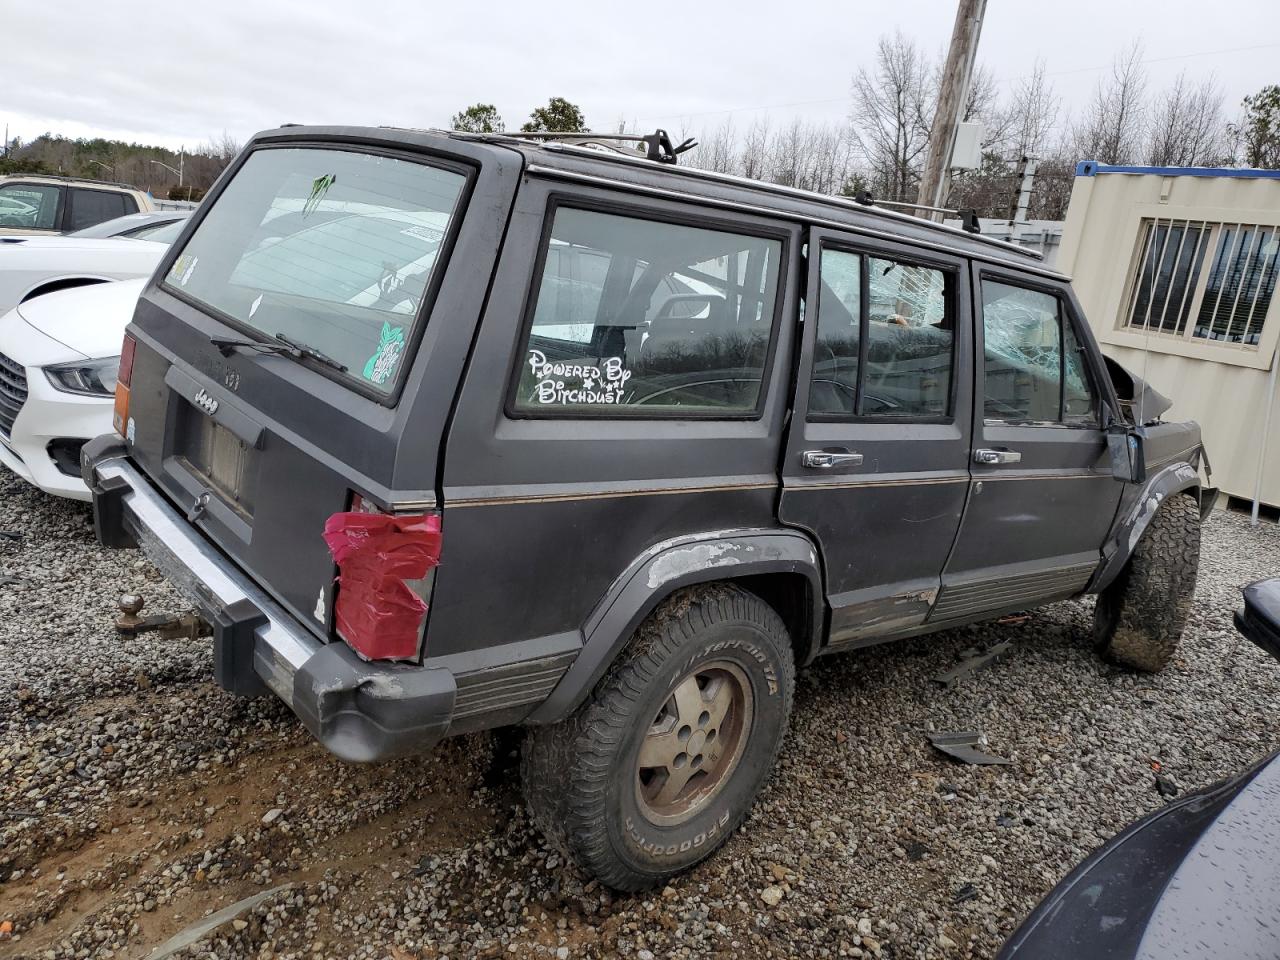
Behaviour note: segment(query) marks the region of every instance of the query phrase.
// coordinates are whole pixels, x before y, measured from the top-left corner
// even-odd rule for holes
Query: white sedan
[[[27,301],[0,318],[0,463],[49,494],[87,501],[92,497],[80,477],[79,457],[84,441],[112,431],[112,411],[123,336],[145,283],[147,278],[103,283],[56,292]]]
[[[58,290],[108,281],[150,276],[164,251],[180,232],[185,221],[181,220],[156,229],[144,239],[115,238],[101,239],[67,236],[0,237],[0,314],[32,298]]]

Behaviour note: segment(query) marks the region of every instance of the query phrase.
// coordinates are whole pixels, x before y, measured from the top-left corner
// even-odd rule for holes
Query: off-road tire
[[[1094,619],[1094,638],[1097,651],[1107,659],[1144,672],[1159,672],[1165,668],[1174,656],[1192,605],[1200,551],[1200,512],[1196,500],[1182,493],[1165,497],[1120,575],[1098,596]]]
[[[635,891],[650,888],[703,860],[725,842],[742,821],[773,768],[784,737],[794,693],[795,671],[789,632],[774,609],[754,594],[732,585],[719,584],[682,590],[663,603],[640,627],[584,704],[558,724],[529,730],[522,748],[521,771],[524,794],[534,822],[550,841],[588,873],[616,890]],[[704,664],[727,663],[743,677],[754,701],[738,760],[704,808],[691,813],[687,822],[675,825],[651,823],[638,800],[637,779],[641,744],[678,684]]]

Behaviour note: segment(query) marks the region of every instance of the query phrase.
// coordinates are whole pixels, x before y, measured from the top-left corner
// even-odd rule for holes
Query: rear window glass
[[[262,149],[251,155],[196,229],[164,279],[168,285],[269,338],[281,335],[323,353],[346,368],[346,375],[381,393],[390,393],[401,370],[466,178],[460,173],[415,162],[355,152],[309,148]]]
[[[126,207],[124,195],[119,193],[80,189],[72,189],[71,194],[71,218],[70,229],[78,230],[120,217],[135,210]]]
[[[781,253],[781,241],[573,208],[559,208],[543,251],[543,268],[513,400],[514,409],[523,415],[740,416],[752,413],[758,405],[773,326]]]

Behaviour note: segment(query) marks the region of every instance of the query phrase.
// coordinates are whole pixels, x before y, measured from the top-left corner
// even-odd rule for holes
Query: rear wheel
[[[1098,651],[1106,658],[1141,671],[1157,672],[1165,668],[1175,653],[1190,612],[1197,574],[1200,544],[1200,514],[1197,502],[1187,495],[1175,494],[1164,499],[1121,574],[1098,596],[1094,620],[1094,638]]]
[[[776,612],[757,596],[734,586],[716,585],[683,591],[667,601],[640,627],[631,643],[581,707],[561,723],[531,731],[525,739],[521,768],[526,797],[536,825],[585,871],[618,890],[640,890],[654,885],[708,857],[738,827],[773,767],[785,730],[794,690],[794,668],[788,633]]]

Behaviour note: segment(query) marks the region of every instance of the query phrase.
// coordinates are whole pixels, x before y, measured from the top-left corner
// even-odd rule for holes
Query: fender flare
[[[724,530],[684,537],[657,544],[635,559],[610,587],[584,625],[582,650],[548,697],[524,721],[530,724],[548,724],[562,719],[580,705],[630,639],[637,627],[660,603],[677,590],[688,586],[768,573],[801,573],[809,582],[811,636],[795,638],[798,664],[808,663],[816,653],[825,617],[825,598],[818,549],[808,536],[797,530],[772,529]]]
[[[1167,497],[1192,490],[1200,503],[1201,486],[1197,467],[1191,461],[1181,460],[1168,464],[1149,476],[1135,502],[1118,518],[1103,549],[1103,562],[1086,591],[1090,593],[1101,592],[1118,576],[1144,535],[1159,506]]]

